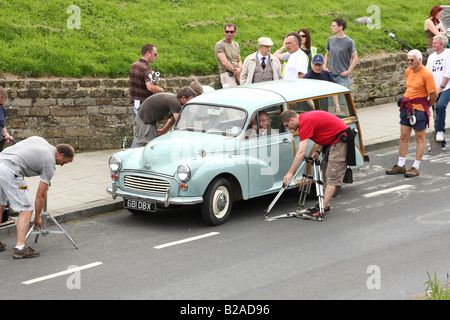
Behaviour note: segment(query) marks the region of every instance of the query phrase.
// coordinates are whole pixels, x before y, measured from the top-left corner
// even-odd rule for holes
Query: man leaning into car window
[[[197,95],[191,87],[187,86],[180,89],[177,94],[164,92],[153,95],[147,98],[140,107],[135,119],[134,128],[134,134],[136,138],[136,147],[140,147],[144,146],[159,135],[166,133],[170,129],[177,119],[182,106]],[[158,130],[156,128],[156,123],[164,119],[168,114],[172,114],[172,116],[167,122],[163,128]]]

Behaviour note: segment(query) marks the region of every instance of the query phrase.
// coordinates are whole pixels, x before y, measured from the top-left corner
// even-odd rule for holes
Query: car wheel
[[[204,221],[208,224],[213,225],[219,225],[224,223],[228,218],[231,212],[233,201],[233,194],[231,185],[229,181],[223,178],[217,178],[211,182],[206,191],[204,195],[204,200],[201,207],[202,217]]]

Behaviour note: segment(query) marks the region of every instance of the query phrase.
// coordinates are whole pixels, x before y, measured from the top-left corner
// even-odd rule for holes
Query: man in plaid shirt
[[[149,64],[155,61],[157,57],[157,48],[151,44],[145,44],[140,51],[142,55],[140,59],[131,65],[129,76],[130,96],[130,100],[129,104],[131,113],[134,119],[139,106],[148,97],[155,93],[164,92],[164,89],[154,83],[154,75],[153,70]],[[135,141],[133,141],[132,147],[134,147]]]

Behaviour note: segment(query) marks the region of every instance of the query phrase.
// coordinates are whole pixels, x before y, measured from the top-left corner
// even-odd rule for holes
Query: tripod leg
[[[68,234],[56,220],[51,214],[47,213],[47,216],[50,217],[50,218],[60,229],[66,236],[75,247],[77,250],[78,248],[78,247],[71,237]]]
[[[29,230],[25,238],[25,240],[26,242],[28,238],[31,234],[36,233],[35,239],[35,243],[39,242],[38,241],[39,236],[40,232],[40,228],[35,231],[34,230],[34,225],[32,225]]]
[[[314,161],[313,167],[314,165],[314,173],[315,177],[314,177],[316,188],[316,193],[318,197],[319,207],[320,212],[319,215],[319,220],[322,220],[324,217],[324,205],[323,200],[324,196],[323,189],[323,184],[321,172],[320,165],[315,162]]]
[[[32,225],[27,234],[25,238],[25,242],[31,234],[34,228],[34,225]]]
[[[275,204],[284,191],[289,187],[287,186],[283,186],[275,198],[269,206],[267,210],[265,212],[264,217],[265,219],[269,219],[269,213],[272,208]],[[291,180],[294,179],[301,170],[305,164],[306,163],[305,159],[298,168]],[[305,158],[306,160],[306,157]]]
[[[307,195],[310,194],[311,188],[311,183],[310,181],[313,177],[305,172],[302,177],[301,185],[299,191],[300,189],[300,194],[298,204],[298,210],[299,210],[303,209],[306,199]]]

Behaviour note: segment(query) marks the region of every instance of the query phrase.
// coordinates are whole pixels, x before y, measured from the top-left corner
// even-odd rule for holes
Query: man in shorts
[[[387,175],[403,174],[408,178],[419,176],[419,167],[426,148],[426,128],[429,123],[429,109],[436,101],[438,96],[435,82],[432,74],[422,63],[422,55],[420,51],[416,50],[411,50],[408,54],[408,68],[405,72],[406,84],[406,91],[400,105],[400,130],[399,157],[398,162],[393,168],[386,171]],[[409,146],[409,141],[412,130],[415,130],[415,137],[417,144],[416,149],[415,162],[409,170],[406,170],[406,157]]]
[[[59,144],[55,147],[49,144],[47,141],[40,137],[33,136],[22,141],[8,148],[0,153],[0,216],[3,212],[8,199],[11,207],[20,212],[17,222],[17,240],[13,255],[14,258],[29,258],[39,256],[39,253],[26,245],[25,240],[33,211],[35,211],[34,226],[36,229],[43,223],[40,217],[45,201],[48,187],[54,174],[56,165],[62,166],[67,163],[72,162],[74,155],[74,150],[70,145],[64,144]],[[40,176],[40,180],[37,191],[34,206],[32,202],[29,190],[24,177]],[[0,251],[5,251],[5,245],[0,243]]]
[[[281,113],[280,118],[281,123],[292,131],[298,130],[300,140],[298,150],[293,162],[289,170],[283,179],[284,185],[288,186],[296,170],[303,160],[305,156],[308,144],[308,139],[310,139],[318,145],[313,156],[317,159],[322,151],[323,153],[322,169],[324,184],[324,197],[323,202],[325,214],[330,212],[330,202],[338,186],[342,185],[347,167],[347,165],[356,165],[353,131],[340,118],[326,111],[316,110],[303,113],[299,115],[294,111],[290,110],[286,110]],[[316,220],[319,217],[320,209],[318,205],[316,207],[308,209],[302,216]]]

